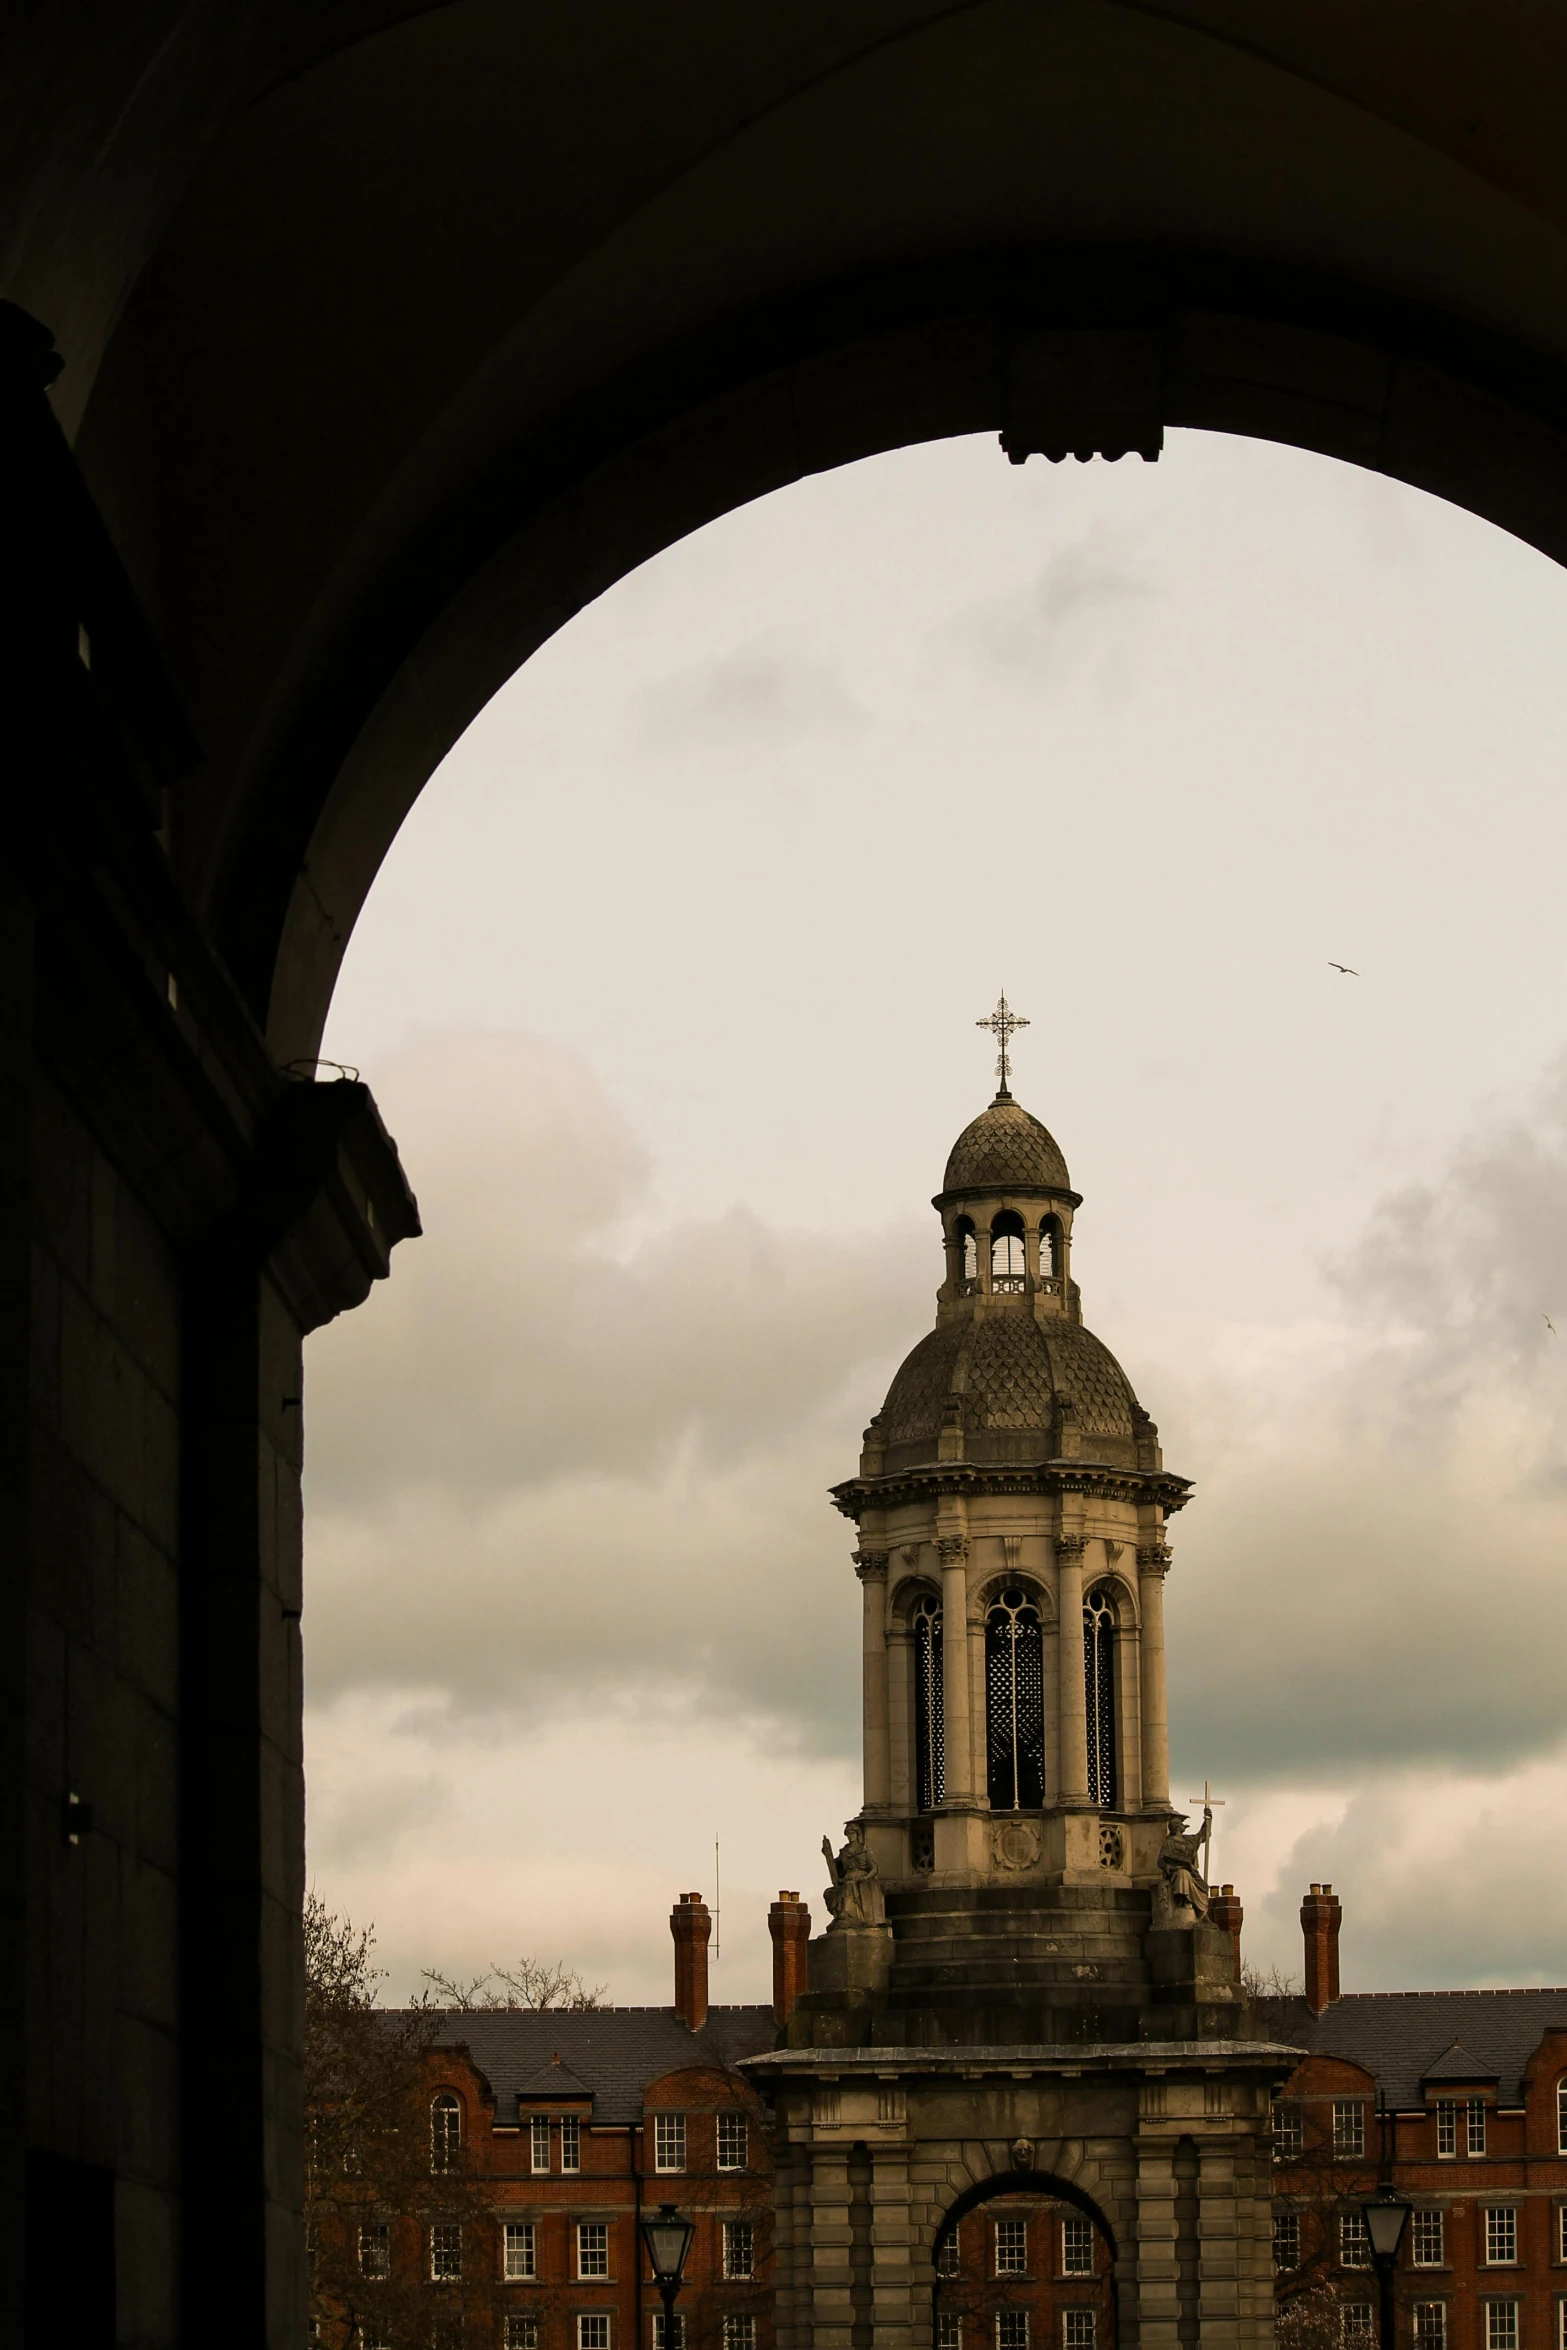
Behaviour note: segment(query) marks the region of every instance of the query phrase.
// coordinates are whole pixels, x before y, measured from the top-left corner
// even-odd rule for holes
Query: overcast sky
[[[1073,1236],[1086,1319],[1118,1355],[1196,1496],[1176,1523],[1168,1604],[1176,1793],[1222,1792],[1218,1864],[1245,1900],[1249,1955],[1299,1971],[1299,1893],[1327,1876],[1344,1898],[1347,1989],[1567,1981],[1567,1712],[1567,924],[1567,577],[1473,518],[1325,459],[1180,433],[1157,465],[1010,468],[989,440],[921,448],[802,484],[718,522],[631,576],[535,656],[453,750],[398,839],[354,939],[323,1050],[364,1070],[400,1145],[426,1224],[367,1306],[311,1341],[307,1614],[311,1870],[328,1900],[377,1925],[390,1985],[527,1951],[568,1960],[625,2001],[669,1999],[671,1899],[725,1874],[718,1998],[767,1995],[766,1901],[787,1885],[821,1908],[819,1839],[858,1805],[858,1606],[849,1527],[826,1503],[901,1357],[930,1326],[941,1251],[930,1199],[952,1138],[992,1092],[991,1042],[974,1028],[1002,987],[1024,1015],[1013,1087],[1058,1137],[1084,1201]]]

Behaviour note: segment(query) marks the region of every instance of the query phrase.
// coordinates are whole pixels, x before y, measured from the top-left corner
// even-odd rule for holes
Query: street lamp
[[[1394,2350],[1393,2280],[1397,2256],[1411,2206],[1398,2196],[1391,2184],[1386,2184],[1361,2207],[1372,2259],[1377,2273],[1379,2292],[1379,2350]]]
[[[642,2233],[654,2279],[663,2300],[665,2320],[664,2350],[676,2350],[674,2306],[681,2285],[684,2268],[696,2230],[693,2222],[681,2215],[672,2203],[664,2202],[655,2214],[642,2221]]]

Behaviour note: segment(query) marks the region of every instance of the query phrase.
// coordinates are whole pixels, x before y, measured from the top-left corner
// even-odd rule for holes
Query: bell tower
[[[1085,1326],[1072,1257],[1078,1195],[1054,1136],[1011,1095],[1008,1044],[1021,1022],[1002,1000],[988,1021],[1001,1047],[996,1097],[956,1138],[935,1201],[945,1253],[933,1327],[906,1358],[866,1433],[858,1471],[831,1498],[853,1525],[863,1604],[864,1804],[830,1863],[829,1928],[807,1946],[805,1983],[777,2053],[747,2062],[775,2094],[788,2152],[779,2213],[780,2342],[846,2344],[834,2209],[854,2242],[857,2160],[878,2344],[947,2350],[964,2339],[955,2248],[1012,2225],[1083,2252],[1093,2289],[1063,2269],[1034,2316],[1059,2339],[1161,2346],[1211,2338],[1252,2350],[1272,2341],[1270,2094],[1296,2057],[1250,2036],[1233,1935],[1209,1914],[1198,1839],[1170,1804],[1163,1606],[1170,1521],[1192,1489],[1163,1463],[1156,1428],[1111,1351]],[[970,2280],[977,2310],[998,2288],[989,2269]]]

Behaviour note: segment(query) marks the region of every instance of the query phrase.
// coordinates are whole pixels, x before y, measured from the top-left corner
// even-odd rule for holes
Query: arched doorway
[[[1096,2202],[1074,2183],[1024,2165],[974,2185],[957,2198],[943,2218],[932,2249],[932,2350],[1111,2350],[1116,2341],[1116,2239],[1108,2219]]]

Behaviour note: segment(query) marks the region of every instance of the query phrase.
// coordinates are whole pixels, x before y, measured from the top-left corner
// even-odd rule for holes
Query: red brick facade
[[[1281,2303],[1337,2297],[1345,2339],[1374,2339],[1377,2283],[1360,2234],[1359,2206],[1387,2180],[1412,2207],[1394,2274],[1395,2341],[1425,2350],[1567,2350],[1567,1990],[1341,1995],[1338,1986],[1338,1903],[1327,1886],[1312,1888],[1302,1909],[1307,1965],[1307,1997],[1264,2003],[1269,2031],[1312,2050],[1282,2090],[1275,2107],[1275,2246]]]

